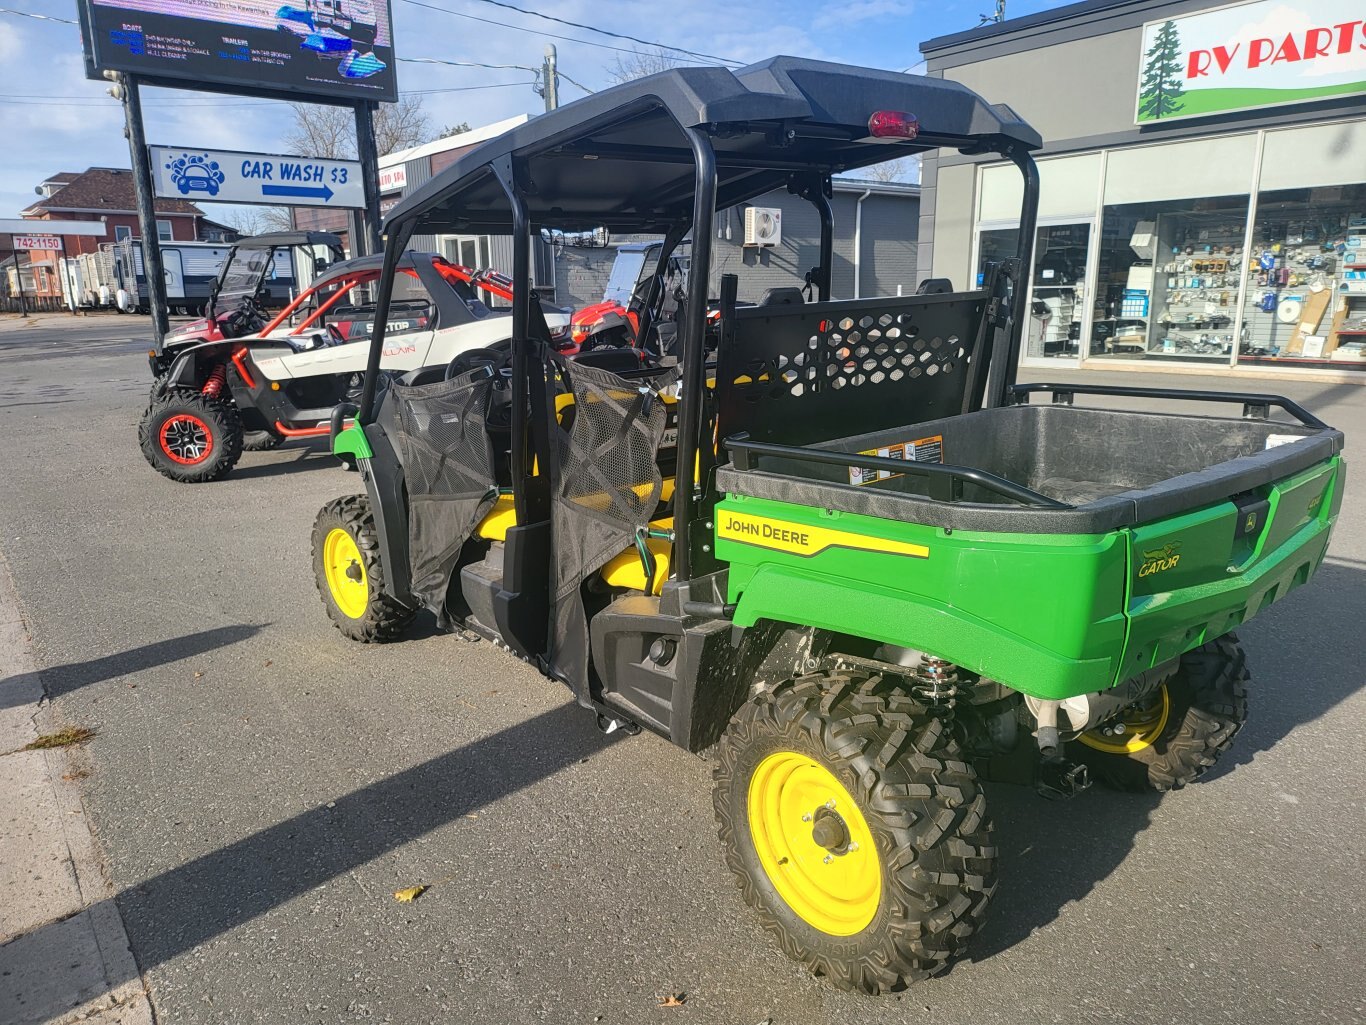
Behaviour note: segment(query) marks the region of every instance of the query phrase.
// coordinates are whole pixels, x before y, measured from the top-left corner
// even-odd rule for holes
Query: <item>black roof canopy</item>
[[[777,57],[737,70],[715,67],[677,68],[610,88],[539,116],[475,148],[419,188],[390,213],[386,225],[411,224],[419,233],[505,233],[511,222],[509,203],[494,170],[495,165],[525,160],[525,194],[531,226],[578,230],[600,226],[616,231],[660,230],[691,218],[695,163],[684,129],[708,125],[717,162],[717,209],[724,209],[784,185],[793,172],[836,173],[943,146],[974,151],[1039,148],[1041,136],[1005,105],[990,105],[970,89],[950,81],[789,57]],[[880,110],[904,111],[917,117],[920,134],[913,140],[867,142],[869,116]]]

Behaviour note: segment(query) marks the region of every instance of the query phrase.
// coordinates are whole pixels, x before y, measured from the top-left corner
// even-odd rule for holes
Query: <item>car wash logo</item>
[[[183,153],[168,162],[165,166],[169,172],[171,181],[182,195],[189,195],[199,191],[209,196],[217,196],[226,175],[221,171],[217,162],[210,159],[208,154],[197,154]]]
[[[1176,568],[1181,558],[1179,551],[1181,542],[1170,542],[1159,548],[1143,552],[1143,561],[1138,572],[1139,578],[1144,578]]]

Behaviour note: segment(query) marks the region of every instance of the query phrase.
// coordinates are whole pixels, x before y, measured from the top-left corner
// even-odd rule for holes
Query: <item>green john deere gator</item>
[[[363,400],[334,411],[334,450],[359,462],[367,493],[329,503],[315,523],[314,563],[325,608],[344,635],[362,641],[394,640],[422,607],[503,647],[565,684],[605,730],[645,728],[693,751],[715,749],[715,808],[726,859],[744,894],[788,953],[842,987],[880,993],[945,968],[977,931],[996,883],[996,849],[978,772],[1022,777],[1048,796],[1068,796],[1097,778],[1118,788],[1180,789],[1216,762],[1244,723],[1248,672],[1234,629],[1311,578],[1324,556],[1343,490],[1342,435],[1281,397],[1014,384],[1038,201],[1037,134],[1013,113],[952,82],[782,57],[739,70],[685,67],[622,85],[545,114],[468,153],[394,209]],[[968,291],[934,280],[912,296],[832,299],[832,174],[931,149],[998,154],[1023,174],[1020,250]],[[394,270],[412,236],[445,233],[511,233],[517,245],[513,343],[387,381],[378,372]],[[598,228],[663,236],[657,271],[630,344],[570,356],[554,347],[530,288],[530,240],[540,231]],[[822,240],[806,289],[747,290],[733,274],[707,274],[716,214],[784,186],[813,205]],[[692,273],[665,332],[658,313],[669,257],[690,236]],[[1232,403],[1228,417],[1133,410],[1189,400]]]

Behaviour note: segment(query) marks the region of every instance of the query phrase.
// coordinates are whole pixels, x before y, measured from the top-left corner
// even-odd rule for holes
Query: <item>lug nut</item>
[[[823,857],[823,863],[827,865],[831,864],[834,859],[832,855],[828,854]]]
[[[812,822],[812,815],[809,813],[807,813],[802,816],[802,822]]]

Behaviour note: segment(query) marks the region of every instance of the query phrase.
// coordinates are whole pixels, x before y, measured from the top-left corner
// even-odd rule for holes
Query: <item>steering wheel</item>
[[[448,381],[481,367],[488,367],[495,377],[510,364],[511,356],[510,351],[488,348],[473,348],[460,353],[451,360],[446,369],[443,379]]]

